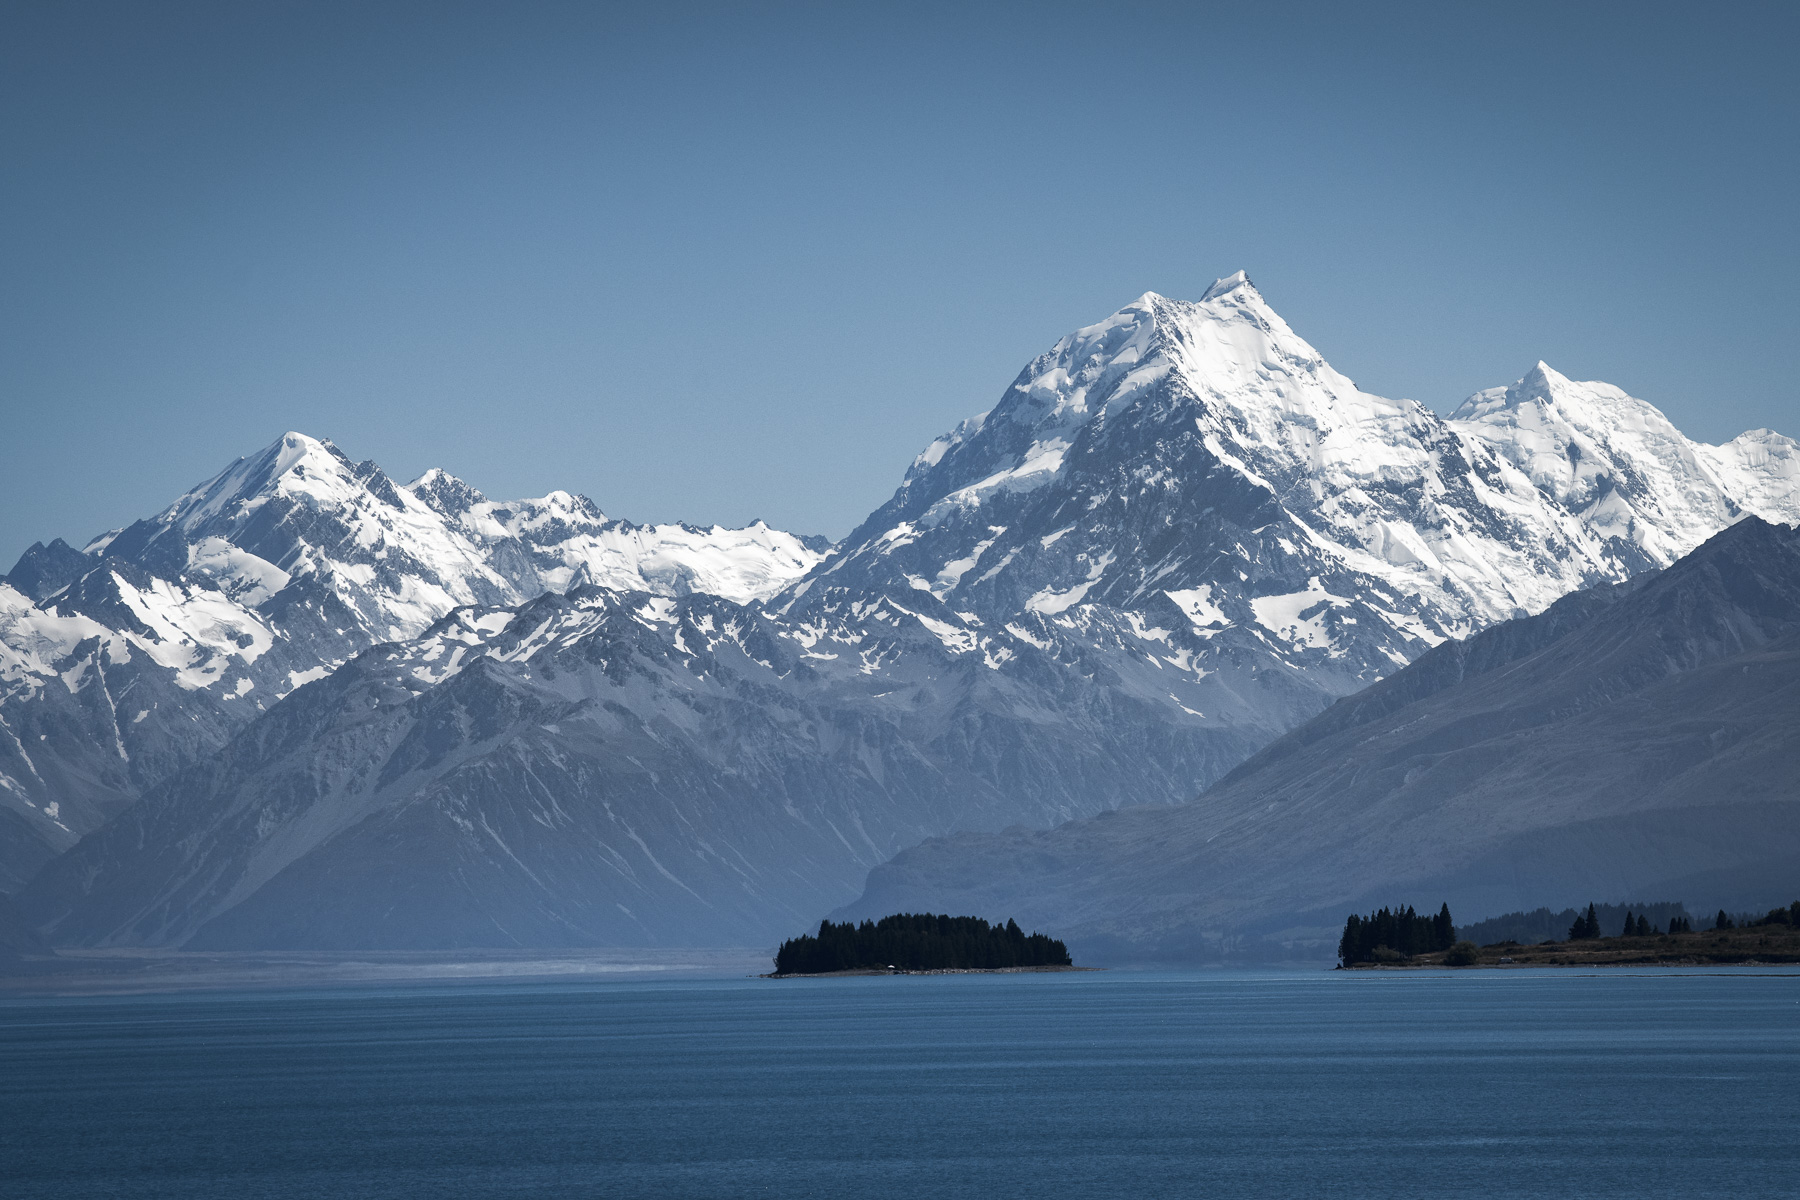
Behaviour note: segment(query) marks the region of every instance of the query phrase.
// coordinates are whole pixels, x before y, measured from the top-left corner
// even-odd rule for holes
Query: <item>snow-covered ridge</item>
[[[370,644],[413,638],[447,613],[466,605],[512,606],[577,583],[670,595],[710,592],[745,604],[772,593],[818,564],[824,553],[802,539],[758,522],[744,529],[642,526],[610,519],[586,498],[560,491],[535,499],[495,502],[439,469],[398,487],[372,462],[354,463],[331,443],[291,432],[262,451],[238,461],[182,496],[159,515],[89,543],[82,584],[41,600],[45,616],[10,615],[12,659],[45,662],[53,637],[65,656],[86,638],[100,636],[116,659],[139,653],[177,672],[184,688],[223,687],[231,699],[252,694],[259,708]],[[284,647],[279,670],[258,670],[258,662],[276,645]],[[86,611],[88,624],[66,624]]]
[[[492,556],[514,543],[527,548],[536,569],[539,591],[565,591],[579,581],[617,590],[642,590],[664,595],[713,594],[745,604],[766,598],[805,574],[825,556],[816,539],[804,539],[758,521],[741,528],[680,524],[636,525],[624,520],[609,520],[585,498],[558,491],[539,499],[504,502],[488,501],[466,485],[460,487],[474,500],[448,519]],[[405,488],[416,496],[428,485],[434,493],[450,477],[434,471]]]
[[[1527,475],[1542,492],[1576,515],[1602,538],[1641,551],[1648,565],[1667,566],[1748,512],[1785,525],[1800,521],[1800,451],[1793,439],[1765,430],[1751,431],[1719,447],[1688,440],[1656,407],[1608,383],[1572,381],[1543,362],[1510,387],[1487,389],[1469,398],[1450,418],[1456,430],[1495,449]]]
[[[587,498],[561,491],[519,501],[490,501],[464,482],[436,468],[407,486],[396,486],[373,462],[353,463],[333,444],[291,432],[259,454],[239,461],[184,496],[153,520],[95,541],[88,553],[160,557],[155,549],[170,540],[234,547],[241,567],[260,577],[339,571],[372,621],[399,636],[411,635],[459,604],[521,601],[566,586],[582,571],[599,585],[674,592],[705,591],[745,602],[770,594],[817,563],[824,555],[796,536],[758,524],[740,530],[669,525],[642,527],[610,519]]]

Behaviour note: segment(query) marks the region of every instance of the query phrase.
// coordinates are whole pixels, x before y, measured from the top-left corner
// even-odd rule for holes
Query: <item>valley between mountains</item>
[[[0,886],[12,919],[58,944],[221,950],[773,945],[837,909],[868,916],[899,907],[1018,917],[1115,959],[1306,951],[1324,918],[1402,885],[1455,896],[1459,918],[1659,887],[1793,889],[1781,858],[1798,848],[1790,643],[1800,623],[1800,446],[1763,429],[1716,447],[1689,441],[1649,403],[1536,363],[1519,381],[1476,394],[1451,415],[1362,392],[1283,322],[1241,272],[1188,303],[1149,293],[1028,363],[995,405],[924,448],[889,500],[838,545],[766,527],[634,526],[569,493],[503,503],[438,470],[404,485],[324,441],[292,432],[143,520],[82,545],[34,545],[0,584]]]

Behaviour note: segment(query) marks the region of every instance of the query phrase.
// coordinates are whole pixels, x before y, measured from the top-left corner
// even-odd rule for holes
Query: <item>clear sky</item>
[[[290,428],[322,436],[404,480],[437,464],[497,498],[569,488],[632,520],[748,521],[841,536],[890,493],[913,454],[959,419],[991,406],[1029,358],[1150,289],[1194,299],[1212,279],[1243,267],[1291,324],[1364,388],[1446,410],[1475,389],[1513,381],[1541,357],[1572,377],[1609,380],[1659,405],[1691,435],[1717,441],[1759,425],[1798,435],[1800,5],[923,5],[732,6],[558,4],[2,3],[0,41],[0,571],[33,539],[83,539],[141,516]]]

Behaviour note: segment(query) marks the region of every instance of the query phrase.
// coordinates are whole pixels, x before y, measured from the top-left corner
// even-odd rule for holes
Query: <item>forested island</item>
[[[1339,950],[1341,967],[1533,966],[1800,963],[1800,900],[1762,915],[1719,912],[1708,921],[1695,921],[1680,904],[1650,906],[1667,917],[1661,922],[1652,920],[1649,911],[1634,912],[1624,906],[1588,905],[1585,911],[1569,910],[1556,916],[1569,922],[1562,939],[1526,943],[1512,938],[1478,946],[1466,937],[1457,938],[1446,905],[1435,918],[1418,917],[1412,908],[1349,917]],[[1460,932],[1540,921],[1539,914],[1511,914]]]
[[[1064,942],[1039,933],[1025,934],[1013,919],[996,926],[980,918],[927,914],[894,914],[875,921],[834,923],[822,921],[816,934],[804,935],[784,942],[775,956],[773,977],[859,972],[986,971],[1074,969]]]

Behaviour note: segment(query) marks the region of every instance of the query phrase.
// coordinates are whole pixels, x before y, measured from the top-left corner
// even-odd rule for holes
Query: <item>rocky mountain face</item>
[[[891,499],[833,552],[774,531],[625,527],[571,496],[499,505],[435,471],[406,488],[296,434],[185,497],[166,513],[84,549],[34,548],[0,597],[0,634],[33,698],[74,730],[62,776],[9,787],[38,819],[72,787],[100,820],[143,798],[38,876],[19,903],[63,941],[231,946],[653,944],[773,940],[853,897],[865,871],[925,837],[1022,825],[1042,828],[1132,803],[1182,801],[1281,734],[1445,641],[1667,562],[1749,511],[1778,517],[1796,504],[1795,443],[1763,432],[1718,448],[1689,444],[1644,402],[1541,369],[1513,388],[1479,395],[1452,419],[1360,391],[1298,337],[1240,274],[1188,304],[1149,294],[1035,359],[994,407],[926,448]],[[165,756],[140,770],[135,737],[171,737]],[[130,663],[155,676],[115,703]],[[7,730],[25,729],[5,699]]]
[[[1727,529],[1666,570],[1566,597],[1545,611],[1436,648],[1402,671],[1338,704],[1258,753],[1189,805],[1135,808],[1049,830],[934,839],[876,870],[847,917],[914,908],[1017,912],[1021,921],[1061,931],[1092,956],[1117,961],[1331,953],[1345,913],[1382,904],[1450,905],[1463,921],[1544,904],[1677,896],[1697,907],[1764,908],[1800,884],[1800,529],[1751,518]]]
[[[0,587],[0,891],[15,891],[37,868],[177,769],[219,748],[235,731],[305,682],[323,677],[369,645],[417,637],[434,621],[465,604],[514,605],[580,581],[679,596],[696,590],[748,600],[771,592],[820,561],[825,546],[759,525],[740,530],[641,525],[609,520],[586,499],[559,492],[538,500],[494,503],[452,476],[433,470],[410,486],[397,486],[373,463],[354,464],[331,444],[291,433],[256,456],[238,461],[158,514],[76,550],[61,541],[31,547]]]

